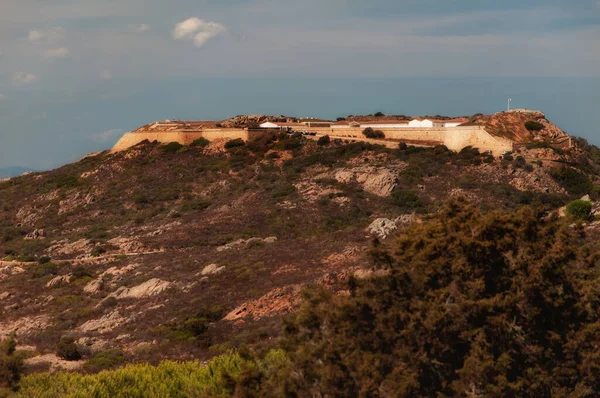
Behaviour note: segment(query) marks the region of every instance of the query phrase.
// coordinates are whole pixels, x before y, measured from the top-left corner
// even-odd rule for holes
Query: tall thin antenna
[[[508,98],[507,107],[507,111],[510,111],[510,103],[512,102],[512,98]]]

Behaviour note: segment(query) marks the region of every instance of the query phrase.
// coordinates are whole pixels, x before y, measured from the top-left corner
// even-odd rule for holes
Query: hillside
[[[549,148],[521,148],[514,154],[496,158],[469,148],[455,154],[443,147],[394,149],[363,143],[334,142],[319,144],[301,137],[266,133],[248,142],[218,140],[186,146],[145,142],[124,152],[98,154],[50,172],[32,174],[0,183],[0,257],[0,337],[15,333],[21,350],[27,351],[26,372],[67,369],[93,371],[126,363],[148,362],[155,364],[162,360],[204,360],[243,346],[275,348],[282,333],[282,316],[297,311],[305,301],[300,291],[312,285],[330,292],[346,292],[348,278],[369,279],[382,265],[373,256],[373,239],[385,249],[416,224],[429,223],[453,199],[467,203],[485,214],[494,210],[510,213],[529,205],[543,218],[586,193],[597,199],[598,167],[589,147],[561,151]],[[57,357],[57,345],[66,337],[74,339],[80,355],[70,361]],[[117,360],[101,366],[89,365],[95,354],[120,352]],[[593,246],[600,230],[599,221],[587,224],[584,240]]]
[[[465,125],[479,125],[484,126],[489,133],[506,138],[516,142],[523,143],[543,142],[552,143],[562,143],[570,137],[557,126],[548,121],[543,113],[539,111],[519,110],[513,110],[513,111],[497,113],[493,115],[473,115]]]

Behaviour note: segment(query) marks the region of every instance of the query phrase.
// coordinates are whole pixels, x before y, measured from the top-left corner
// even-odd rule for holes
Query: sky
[[[381,110],[389,113],[419,115],[428,114],[465,115],[503,110],[510,95],[515,106],[540,109],[564,129],[600,145],[600,66],[600,0],[369,0],[4,0],[0,1],[0,168],[17,165],[46,170],[74,160],[89,152],[110,148],[123,133],[155,120],[167,118],[198,119],[219,119],[243,113],[282,114],[331,118]]]

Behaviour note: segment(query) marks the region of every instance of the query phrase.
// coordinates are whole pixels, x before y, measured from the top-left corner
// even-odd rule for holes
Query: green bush
[[[381,139],[385,138],[385,134],[380,130],[374,130],[373,128],[367,127],[369,128],[364,129],[362,133],[365,137],[372,139]]]
[[[320,137],[317,142],[318,145],[323,146],[330,144],[331,140],[329,136],[327,135]]]
[[[43,256],[39,258],[38,263],[41,265],[46,264],[51,262],[51,258],[48,256]]]
[[[207,209],[212,203],[209,199],[203,198],[199,198],[201,199],[194,200],[186,203],[182,206],[182,210],[187,212],[188,211],[201,211]]]
[[[513,166],[516,168],[523,168],[528,164],[523,156],[518,156],[514,159],[513,164]]]
[[[34,268],[32,276],[34,278],[41,278],[47,276],[53,275],[58,275],[59,269],[58,265],[54,263],[50,262],[45,263],[41,264],[39,264]]]
[[[398,149],[404,151],[408,149],[408,145],[404,142],[402,142],[398,144]]]
[[[295,186],[290,184],[285,184],[283,185],[279,185],[274,188],[271,192],[271,196],[276,199],[281,199],[290,195],[296,192],[297,190]]]
[[[207,139],[203,137],[197,139],[192,142],[191,146],[196,147],[205,147],[210,144],[210,141]]]
[[[534,131],[540,131],[544,129],[544,125],[541,124],[541,123],[533,121],[527,121],[529,122],[525,122],[525,128],[529,131],[533,132]]]
[[[163,147],[166,152],[174,153],[182,149],[183,147],[183,145],[177,142],[172,142],[167,144]]]
[[[83,185],[82,181],[79,177],[71,175],[61,175],[50,180],[50,183],[54,185],[58,189],[71,189]]]
[[[576,195],[583,195],[591,193],[594,189],[594,185],[590,179],[584,174],[574,168],[561,166],[563,167],[555,167],[551,169],[551,176],[562,184],[565,189],[571,194]]]
[[[567,205],[566,210],[569,215],[578,220],[584,221],[589,220],[591,216],[592,206],[589,201],[579,200],[575,200]]]
[[[391,195],[391,199],[392,203],[405,212],[411,212],[417,210],[423,206],[423,203],[416,193],[409,191],[398,189],[394,189]]]
[[[124,362],[125,360],[123,352],[119,349],[110,349],[93,355],[90,359],[86,361],[83,368],[87,371],[96,373],[103,370],[110,369],[116,367]]]
[[[243,139],[239,138],[237,139],[231,140],[225,143],[225,149],[231,149],[245,146],[245,143]]]
[[[10,337],[0,342],[0,396],[4,396],[5,393],[9,392],[5,390],[16,390],[19,380],[24,369],[23,358],[16,353],[16,342],[13,337]]]
[[[12,337],[0,342],[0,396],[8,396],[18,388],[18,383],[24,370],[23,357],[15,351],[17,345],[14,338]]]
[[[74,339],[70,337],[62,337],[59,341],[57,345],[57,350],[56,352],[57,356],[68,361],[74,361],[79,360],[83,357]]]

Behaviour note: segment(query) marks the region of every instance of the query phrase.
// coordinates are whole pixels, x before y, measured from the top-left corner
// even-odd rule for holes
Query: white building
[[[415,119],[409,122],[409,127],[416,128],[429,128],[440,127],[444,127],[444,125],[442,122],[430,120],[428,119]]]
[[[409,127],[418,128],[451,128],[456,127],[466,122],[468,120],[460,118],[446,120],[442,120],[422,119],[418,118],[413,120],[409,122]]]
[[[360,124],[361,128],[384,129],[405,128],[409,128],[409,122],[391,121],[368,121]]]
[[[260,128],[271,129],[279,129],[283,130],[288,129],[301,129],[306,127],[306,125],[301,123],[287,122],[267,122],[260,124]]]

